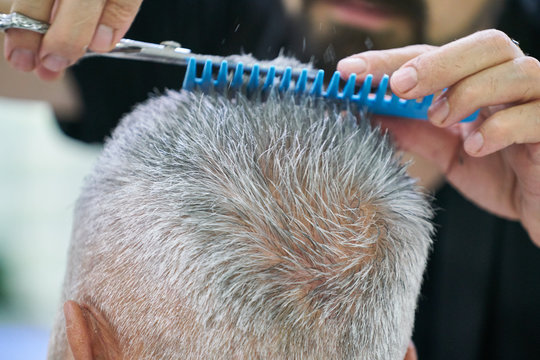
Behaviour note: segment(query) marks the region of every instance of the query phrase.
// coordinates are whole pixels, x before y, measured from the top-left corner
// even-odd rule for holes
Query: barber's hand
[[[134,19],[142,0],[28,0],[15,0],[11,10],[51,24],[50,28],[45,36],[33,32],[17,29],[11,29],[7,31],[5,44],[4,55],[9,62],[16,68],[23,71],[30,71],[35,70],[38,76],[47,80],[52,80],[58,77],[64,69],[73,64],[89,49],[96,52],[108,52],[124,36]]]
[[[390,84],[393,92],[403,98],[410,99],[419,98],[449,88],[433,104],[428,112],[429,122],[424,121],[386,118],[381,120],[382,127],[389,129],[400,148],[420,155],[437,163],[448,179],[459,191],[480,206],[500,216],[521,221],[536,245],[540,246],[540,64],[538,60],[524,55],[518,46],[504,33],[494,30],[482,31],[440,47],[420,45],[384,51],[372,51],[358,54],[339,62],[338,67],[346,79],[350,73],[358,73],[360,80],[368,73],[374,73],[376,81],[385,73],[392,74]],[[458,122],[478,109],[482,109],[478,120],[470,124],[462,124]]]

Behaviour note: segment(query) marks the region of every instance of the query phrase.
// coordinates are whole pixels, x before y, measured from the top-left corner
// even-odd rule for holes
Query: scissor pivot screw
[[[181,46],[181,44],[175,41],[167,40],[169,41],[163,41],[159,44],[166,47],[174,49],[182,47]]]

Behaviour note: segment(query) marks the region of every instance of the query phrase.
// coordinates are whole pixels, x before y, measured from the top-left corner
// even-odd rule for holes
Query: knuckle
[[[377,51],[369,50],[371,51],[364,52],[361,57],[358,57],[366,62],[366,68],[364,73],[371,73],[371,74],[387,72],[391,66],[391,62],[388,56],[382,51]]]
[[[50,40],[45,43],[43,52],[48,53],[53,53],[64,57],[70,60],[75,60],[85,54],[86,44],[83,44],[78,41],[71,39],[68,37],[58,37],[58,36]]]
[[[403,48],[405,49],[412,52],[416,52],[420,54],[426,53],[431,51],[435,49],[436,47],[431,45],[423,44],[419,44],[415,45],[410,45]]]
[[[512,142],[508,140],[510,132],[506,122],[499,112],[492,115],[490,119],[485,122],[482,127],[482,131],[484,134],[485,138],[492,142],[500,144],[507,145]]]
[[[105,12],[104,16],[106,16],[109,23],[115,24],[117,22],[123,23],[131,20],[135,15],[137,11],[138,7],[134,1],[112,1],[108,3]]]
[[[522,52],[519,48],[507,34],[499,30],[495,29],[489,29],[481,32],[486,42],[492,45],[496,50],[496,51],[504,54],[508,54],[508,56],[515,56]]]
[[[540,100],[538,100],[532,103],[532,113],[536,115],[534,118],[534,122],[536,135],[539,139],[540,137]]]
[[[509,43],[512,43],[510,38],[503,32],[499,30],[495,29],[489,29],[482,31],[482,32],[488,40],[501,45],[505,45]]]
[[[528,76],[535,75],[537,76],[540,75],[540,61],[530,56],[526,56],[515,59],[514,62],[522,72],[523,73]]]
[[[376,62],[380,61],[380,60],[385,57],[379,52],[381,51],[368,50],[370,51],[363,52],[359,54],[354,55],[355,58],[358,58],[366,61],[368,66],[374,62]]]
[[[35,52],[39,49],[42,39],[42,35],[32,32],[27,31],[20,29],[9,29],[5,34],[4,48],[4,52],[6,55],[16,48],[22,48],[31,50]]]
[[[437,48],[436,46],[425,44],[420,44],[422,45],[417,45],[417,48],[420,52],[425,53],[432,51]]]
[[[530,161],[535,165],[540,165],[540,143],[535,143],[537,144],[528,144],[527,147],[527,154]]]
[[[470,82],[464,80],[463,84],[456,89],[456,95],[466,103],[469,103],[475,99],[477,99],[480,95],[484,93],[485,89],[481,89]]]
[[[444,60],[444,55],[442,55],[441,51],[433,51],[433,48],[427,48],[428,50],[410,60],[407,64],[411,65],[419,72],[420,76],[426,77],[429,79],[433,79],[435,83],[441,74],[447,71],[447,66]]]

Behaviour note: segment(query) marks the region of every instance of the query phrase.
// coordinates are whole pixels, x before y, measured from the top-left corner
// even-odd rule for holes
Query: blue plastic
[[[308,80],[307,69],[302,70],[295,82],[293,79],[292,70],[289,66],[281,75],[276,75],[276,69],[273,65],[262,71],[261,66],[257,64],[245,69],[244,63],[238,62],[233,72],[226,61],[221,62],[216,80],[212,76],[213,64],[210,59],[205,62],[200,79],[196,76],[197,70],[197,61],[192,57],[188,62],[186,73],[183,84],[183,88],[190,91],[199,90],[208,93],[211,89],[219,92],[230,91],[245,91],[249,94],[268,91],[275,87],[281,92],[292,91],[296,94],[301,94],[352,103],[375,114],[393,116],[422,119],[427,119],[427,111],[433,100],[433,95],[428,96],[419,101],[402,99],[388,91],[389,76],[384,75],[375,92],[372,92],[371,86],[373,81],[373,75],[367,76],[359,90],[355,93],[356,85],[356,75],[352,73],[342,91],[340,91],[340,73],[337,71],[333,74],[328,87],[324,90],[324,70],[319,70],[314,80]],[[476,120],[479,110],[461,121],[468,122]],[[264,84],[260,81],[265,76]],[[232,73],[232,77],[228,74]]]

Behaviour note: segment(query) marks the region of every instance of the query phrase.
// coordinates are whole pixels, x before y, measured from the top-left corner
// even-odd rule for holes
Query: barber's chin
[[[337,0],[335,1],[325,1],[324,3],[329,15],[334,22],[349,26],[371,31],[383,31],[391,26],[396,20],[401,18],[394,12],[361,0]]]

